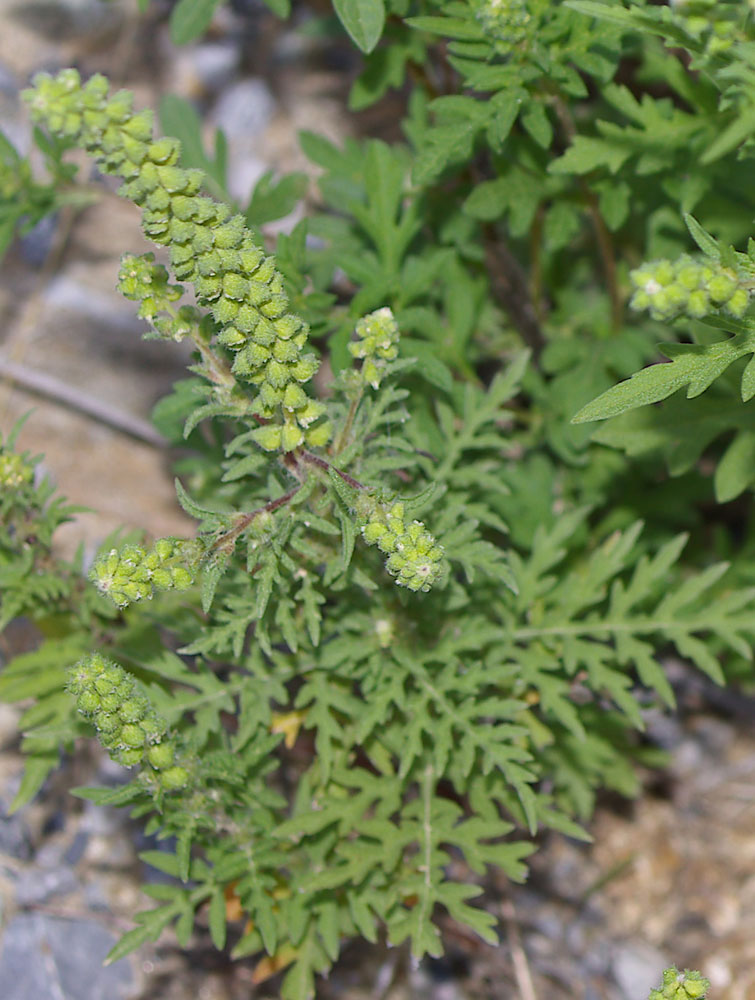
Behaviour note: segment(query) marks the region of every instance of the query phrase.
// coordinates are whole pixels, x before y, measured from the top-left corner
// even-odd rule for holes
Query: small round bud
[[[666,286],[672,283],[675,277],[672,263],[667,260],[662,260],[657,263],[654,275],[655,281],[662,286]]]
[[[281,425],[275,424],[270,424],[256,428],[252,433],[253,440],[265,451],[273,451],[279,449],[281,445],[282,429]]]
[[[156,569],[152,575],[152,584],[159,590],[165,591],[171,589],[172,585],[172,576],[170,570],[166,569]]]
[[[121,703],[121,700],[117,694],[112,693],[100,696],[100,706],[101,710],[107,713],[113,713],[117,711]]]
[[[388,531],[387,527],[384,523],[377,521],[371,521],[362,527],[362,534],[365,540],[369,544],[376,544],[379,540]]]
[[[158,770],[163,770],[170,767],[173,763],[175,755],[171,743],[164,742],[150,747],[147,752],[147,758],[152,767]]]
[[[188,589],[194,582],[192,574],[185,567],[177,566],[171,570],[172,585],[175,589],[180,591]]]
[[[84,690],[79,696],[77,700],[77,707],[79,711],[85,714],[94,714],[100,707],[100,698],[94,690]]]
[[[126,724],[122,727],[120,735],[121,741],[129,747],[140,747],[144,745],[144,733],[141,727],[135,724]]]
[[[107,678],[103,676],[98,676],[94,682],[94,689],[101,695],[108,694],[112,688],[112,682]]]
[[[732,295],[726,305],[726,310],[732,315],[738,318],[744,315],[749,305],[749,293],[743,288],[738,288]]]
[[[306,441],[312,447],[324,447],[328,442],[332,435],[332,424],[327,420],[313,428],[308,428],[306,432]]]
[[[292,451],[299,447],[304,442],[304,434],[301,428],[296,425],[291,423],[287,423],[283,427],[281,438],[281,443],[283,450],[287,452]]]
[[[189,773],[184,767],[178,766],[172,766],[165,770],[160,772],[160,779],[162,786],[168,790],[175,790],[186,786],[189,779]]]
[[[136,697],[123,702],[120,707],[118,714],[124,723],[135,723],[140,721],[145,714],[148,708],[148,703],[146,698]]]
[[[94,717],[94,723],[97,729],[103,733],[113,733],[119,729],[121,725],[120,720],[116,715],[103,712],[97,712]]]
[[[708,291],[711,301],[718,305],[725,303],[733,294],[737,286],[737,282],[735,278],[727,274],[720,274],[711,279],[708,286]]]
[[[701,318],[710,312],[710,304],[706,292],[702,290],[698,290],[691,293],[688,300],[687,307],[687,311],[689,315],[695,318]]]

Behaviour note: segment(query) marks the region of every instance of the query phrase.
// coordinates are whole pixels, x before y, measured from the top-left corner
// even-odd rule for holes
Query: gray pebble
[[[57,230],[57,212],[44,217],[28,232],[20,238],[19,243],[21,255],[26,262],[35,267],[40,267],[45,261],[50,253]]]
[[[74,892],[79,886],[78,880],[69,866],[50,869],[35,869],[24,872],[20,877],[15,887],[15,900],[17,907],[26,908],[46,902],[52,898]]]
[[[671,964],[659,950],[649,944],[639,941],[631,941],[616,945],[612,961],[612,971],[617,984],[625,1000],[646,1000],[650,990],[656,988],[660,983],[663,970]]]
[[[11,815],[5,815],[5,804],[0,800],[0,854],[5,854],[22,861],[27,860],[31,857],[31,840],[28,828],[18,813]]]
[[[14,98],[18,91],[16,76],[12,70],[0,61],[0,93]]]
[[[216,93],[225,87],[229,86],[237,71],[240,60],[240,50],[236,44],[207,42],[182,48],[175,53],[171,70],[171,90],[182,95],[197,96]]]
[[[62,40],[72,37],[91,37],[104,29],[113,28],[123,20],[123,13],[117,4],[110,3],[104,4],[96,0],[32,0],[6,0],[2,5],[13,18],[44,37],[50,39]]]
[[[132,983],[131,967],[126,959],[104,968],[102,962],[117,939],[94,920],[67,920],[36,913],[16,915],[6,926],[0,940],[0,980],[3,1000],[29,1000],[35,996],[48,1000],[116,1000],[125,996]]]
[[[118,810],[114,807],[98,806],[93,802],[86,800],[79,824],[79,829],[91,836],[110,836],[118,833],[126,823],[126,816],[124,812]]]
[[[232,85],[222,93],[211,112],[209,117],[212,125],[224,129],[230,141],[258,136],[268,125],[275,110],[275,100],[266,83],[260,78],[247,78]]]
[[[84,831],[78,831],[65,852],[63,860],[68,864],[73,866],[84,856],[89,839],[89,834]]]
[[[121,302],[116,297],[84,284],[73,277],[61,272],[45,289],[43,300],[57,311],[66,310],[77,314],[96,324],[121,330],[132,334],[144,326],[136,318],[131,304],[125,301]]]

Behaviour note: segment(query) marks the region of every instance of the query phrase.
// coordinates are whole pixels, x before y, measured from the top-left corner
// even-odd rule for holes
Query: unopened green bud
[[[654,278],[661,286],[666,286],[672,283],[675,277],[673,264],[667,260],[658,261],[655,271]]]
[[[268,424],[256,428],[251,435],[253,440],[265,451],[274,451],[280,448],[282,436],[282,429],[281,425],[275,424]]]
[[[176,549],[181,545],[175,539],[169,538],[162,538],[155,541],[154,551],[160,561],[167,561],[172,555],[176,554]]]
[[[124,724],[120,733],[120,737],[123,743],[129,747],[136,747],[143,746],[144,742],[144,734],[142,730],[138,725],[132,724]]]
[[[147,757],[151,766],[158,770],[163,770],[172,766],[175,756],[173,748],[170,743],[164,742],[151,747],[147,752]]]
[[[376,521],[372,521],[362,526],[362,534],[365,540],[369,544],[376,544],[379,540],[388,530],[384,522]]]
[[[305,436],[308,444],[312,447],[324,447],[328,442],[332,435],[332,425],[328,420],[312,428],[307,428]]]
[[[133,697],[122,702],[118,713],[121,719],[126,723],[132,723],[139,722],[144,716],[148,708],[148,703],[146,698],[142,697]]]
[[[173,583],[171,571],[168,569],[156,569],[152,575],[152,584],[159,590],[165,591],[171,589]]]
[[[701,318],[709,313],[710,309],[710,303],[707,295],[705,291],[699,290],[691,293],[688,300],[687,309],[688,313],[694,318]]]
[[[732,295],[726,304],[726,310],[732,315],[738,318],[744,315],[749,305],[749,292],[743,288],[738,288]]]
[[[94,723],[97,729],[104,733],[112,733],[119,729],[121,724],[119,718],[114,714],[102,712],[97,712],[94,716]]]
[[[288,452],[294,450],[302,445],[304,440],[304,433],[300,427],[291,423],[287,423],[283,426],[281,438],[281,445],[284,451]]]
[[[114,713],[119,709],[121,701],[117,694],[114,693],[101,696],[100,701],[100,706],[101,710],[107,713]]]
[[[737,281],[733,276],[724,273],[713,277],[709,283],[708,288],[708,292],[712,302],[719,305],[725,303],[733,294],[737,287]]]
[[[160,772],[160,780],[164,788],[171,790],[176,790],[186,786],[189,780],[189,773],[186,768],[179,766],[172,766]]]
[[[84,690],[79,696],[77,700],[77,707],[82,714],[90,715],[96,712],[100,707],[100,698],[96,692],[91,690]]]
[[[129,767],[135,766],[141,763],[143,758],[143,751],[138,748],[128,748],[120,750],[117,754],[117,761],[124,766]]]
[[[112,688],[112,682],[107,678],[103,676],[98,676],[94,682],[94,688],[97,693],[101,695],[108,694]]]
[[[177,566],[171,569],[172,586],[177,590],[182,591],[191,587],[194,581],[193,576],[185,567]]]

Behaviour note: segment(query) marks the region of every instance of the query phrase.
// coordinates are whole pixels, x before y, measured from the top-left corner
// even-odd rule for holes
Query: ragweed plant
[[[304,132],[301,147],[319,169],[320,207],[269,250],[252,217],[271,219],[264,188],[243,215],[206,193],[226,186],[198,169],[196,144],[154,137],[152,116],[98,75],[83,83],[75,70],[38,77],[25,95],[33,121],[59,143],[84,148],[134,205],[158,254],[124,255],[117,283],[156,338],[192,344],[191,372],[155,410],[155,420],[166,439],[184,446],[177,468],[177,499],[198,524],[192,538],[106,540],[89,571],[56,560],[49,536],[65,512],[10,439],[0,451],[2,619],[27,614],[41,629],[40,649],[10,661],[0,677],[0,695],[14,701],[37,695],[22,720],[30,764],[16,806],[31,798],[57,760],[58,747],[92,732],[128,773],[123,786],[77,790],[96,802],[126,805],[176,847],[144,858],[174,877],[110,955],[115,959],[171,926],[184,946],[197,922],[237,957],[260,957],[258,970],[283,969],[282,997],[306,1000],[350,936],[408,945],[415,956],[439,954],[448,917],[496,942],[496,916],[479,902],[490,867],[518,882],[538,832],[550,828],[582,838],[600,788],[637,794],[636,762],[657,763],[658,752],[642,735],[647,705],[675,703],[660,657],[670,650],[720,684],[731,673],[748,680],[754,626],[747,518],[732,526],[714,506],[714,546],[702,530],[702,502],[710,500],[709,468],[720,500],[751,488],[755,435],[748,403],[755,392],[751,306],[755,256],[749,234],[753,17],[748,3],[674,5],[363,0],[357,21],[340,2],[334,8],[366,58],[348,101],[361,109],[403,86],[405,142],[349,141],[342,148]],[[652,364],[660,323],[695,342],[663,345],[671,364]],[[691,399],[650,410],[682,387]],[[687,996],[700,995],[701,984],[689,974]],[[675,970],[661,990],[681,991]],[[630,408],[651,416],[627,424]],[[601,430],[579,424],[612,417]],[[735,432],[721,457],[718,438]],[[716,463],[698,461],[709,444]]]

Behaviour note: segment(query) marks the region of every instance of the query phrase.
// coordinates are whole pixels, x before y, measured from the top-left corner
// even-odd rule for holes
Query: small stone
[[[130,963],[125,958],[105,968],[102,963],[107,954],[118,940],[97,921],[83,919],[68,920],[37,913],[22,913],[14,917],[4,929],[0,959],[0,978],[3,1000],[27,1000],[31,997],[47,997],[73,998],[86,996],[86,1000],[120,1000],[132,988],[133,978]]]
[[[32,854],[30,833],[20,814],[6,815],[7,804],[0,799],[0,853],[21,860],[28,860]]]
[[[614,977],[624,1000],[645,1000],[652,989],[656,987],[662,971],[671,964],[667,956],[646,942],[640,941],[628,941],[617,945],[611,963]]]
[[[26,908],[44,903],[55,897],[63,896],[76,891],[80,883],[69,866],[62,866],[51,869],[36,869],[26,872],[18,880],[15,890],[15,903],[20,908]],[[0,982],[4,981],[0,974]]]
[[[275,100],[264,80],[257,78],[248,78],[239,81],[224,91],[219,98],[209,116],[210,121],[215,127],[222,128],[226,133],[230,141],[235,137],[251,138],[260,135],[268,125],[275,111]]]
[[[240,50],[237,45],[224,42],[204,42],[191,47],[182,47],[172,53],[170,76],[168,91],[180,94],[190,98],[206,97],[208,93],[216,93],[230,85],[238,69],[240,61]]]

